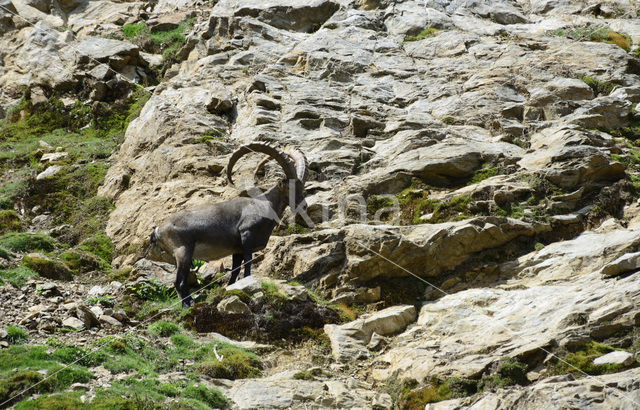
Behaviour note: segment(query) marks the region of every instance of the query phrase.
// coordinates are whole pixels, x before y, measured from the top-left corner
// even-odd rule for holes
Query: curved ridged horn
[[[305,182],[308,172],[308,162],[305,155],[298,149],[286,148],[283,152],[288,155],[295,164],[296,174],[298,180]],[[268,162],[272,160],[273,158],[269,156],[266,156],[259,162],[254,171],[254,180],[257,176],[259,172],[260,173]]]
[[[231,185],[233,185],[232,175],[233,167],[238,160],[245,155],[252,152],[257,152],[267,154],[277,161],[283,169],[288,179],[295,179],[297,176],[297,168],[294,164],[289,155],[285,154],[279,149],[265,143],[255,142],[240,147],[234,152],[229,160],[227,167],[227,177]]]
[[[267,163],[273,159],[273,158],[267,155],[259,162],[254,171],[254,179],[256,179],[257,175],[261,172]]]
[[[300,150],[296,149],[292,149],[287,152],[294,161],[295,162],[296,174],[298,179],[303,182],[306,180],[308,171],[308,162],[306,157]]]

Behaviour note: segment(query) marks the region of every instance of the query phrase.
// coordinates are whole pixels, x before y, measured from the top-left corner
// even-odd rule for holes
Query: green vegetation
[[[469,217],[471,214],[469,209],[470,197],[466,195],[453,197],[445,201],[440,202],[428,198],[428,192],[422,189],[416,189],[413,185],[396,195],[395,199],[388,195],[373,195],[367,198],[367,209],[368,215],[373,216],[384,208],[393,207],[396,203],[399,207],[400,212],[399,225],[407,225],[425,223],[436,223],[455,220],[460,220]],[[386,215],[382,212],[380,215],[381,219],[391,217],[391,215]],[[426,214],[431,214],[428,218],[422,216]]]
[[[11,345],[8,349],[0,350],[0,403],[19,394],[28,387],[34,386],[26,395],[64,390],[75,382],[86,383],[93,377],[84,367],[75,365],[64,367],[47,353],[47,346],[40,346]],[[41,373],[37,370],[42,370],[46,372],[47,380]]]
[[[11,258],[10,252],[5,249],[1,247],[0,248],[0,258],[2,258],[8,260]]]
[[[164,284],[152,279],[153,280],[130,285],[127,289],[128,293],[135,295],[139,299],[151,301],[171,301],[175,296],[175,289],[171,288],[172,289],[167,288]]]
[[[167,337],[171,336],[180,332],[179,326],[175,323],[170,322],[162,320],[149,325],[148,330],[151,333],[160,336]]]
[[[285,226],[283,225],[279,225],[273,230],[273,235],[279,236],[283,236],[295,234],[305,234],[309,232],[309,229],[297,223],[292,223],[294,224],[289,224]]]
[[[515,385],[526,385],[530,382],[526,379],[526,366],[516,360],[507,357],[500,361],[494,374],[485,376],[478,380],[455,377],[444,379],[433,377],[427,379],[423,385],[414,379],[409,378],[401,380],[393,377],[386,381],[386,390],[392,397],[394,404],[394,408],[411,409],[424,409],[425,404],[437,402],[454,398],[466,397],[482,391]]]
[[[244,349],[225,343],[217,343],[216,350],[222,361],[217,358],[213,350],[207,352],[200,350],[207,358],[198,366],[197,371],[210,377],[215,378],[223,378],[231,380],[254,377],[260,377],[262,365],[254,354]]]
[[[424,40],[422,39],[428,38],[435,37],[439,32],[440,31],[434,28],[428,28],[419,32],[418,34],[414,35],[409,35],[405,37],[405,42]]]
[[[473,185],[498,174],[498,169],[494,167],[491,167],[487,164],[483,164],[482,168],[474,173],[471,178],[471,179],[467,185]]]
[[[529,382],[526,376],[526,366],[522,363],[512,358],[506,357],[499,363],[498,368],[495,374],[483,377],[478,383],[478,391],[492,390],[497,388],[515,385],[527,385]]]
[[[212,129],[204,134],[200,137],[196,139],[196,143],[205,143],[208,141],[224,141],[225,139],[225,134],[223,131],[216,129]]]
[[[147,51],[154,53],[161,52],[164,60],[176,60],[177,56],[177,51],[185,44],[185,33],[192,28],[193,23],[193,19],[187,19],[181,23],[174,29],[164,31],[158,30],[150,30],[145,22],[134,24],[126,24],[121,28],[122,36],[140,46]]]
[[[0,270],[0,285],[4,285],[6,282],[12,285],[17,288],[21,288],[29,280],[38,277],[38,274],[25,266],[20,266],[11,268],[4,270]]]
[[[39,371],[53,376],[25,395],[60,392],[76,381],[85,383],[93,377],[87,368],[101,365],[115,374],[135,372],[130,376],[113,381],[110,387],[97,390],[95,400],[84,404],[78,403],[75,394],[61,395],[54,394],[41,397],[36,400],[23,400],[17,408],[40,408],[46,404],[52,408],[98,408],[111,409],[118,408],[133,409],[144,403],[145,408],[166,408],[167,397],[177,400],[179,404],[170,408],[223,408],[229,405],[217,389],[210,389],[200,383],[200,374],[215,374],[219,377],[238,378],[259,375],[261,365],[255,354],[230,344],[217,342],[199,344],[185,334],[175,333],[170,337],[171,343],[149,340],[144,337],[127,336],[123,338],[105,337],[95,342],[93,347],[72,346],[55,339],[48,340],[48,346],[36,346],[14,345],[0,351],[0,400],[4,400],[21,391],[25,387],[45,378]],[[163,383],[158,380],[158,374],[177,370],[186,371],[187,378]],[[216,352],[225,358],[218,362]],[[185,368],[184,360],[194,362]],[[171,327],[165,322],[161,328]]]
[[[617,84],[610,82],[603,82],[589,76],[584,75],[579,78],[584,82],[590,87],[591,87],[593,91],[596,96],[602,95],[606,95],[610,94],[617,85]]]
[[[578,41],[584,41],[603,42],[616,45],[624,50],[628,52],[631,50],[632,42],[631,38],[626,33],[619,33],[612,30],[605,26],[588,24],[580,27],[574,27],[566,30],[558,29],[550,32],[550,34],[557,36],[566,37]]]
[[[114,246],[104,232],[107,218],[113,207],[108,199],[96,196],[98,186],[102,183],[108,167],[108,159],[123,138],[124,130],[130,121],[138,115],[150,95],[139,89],[111,104],[101,103],[86,106],[79,102],[66,107],[54,93],[46,102],[33,106],[28,90],[20,102],[9,110],[8,119],[0,127],[0,208],[4,209],[0,214],[0,225],[3,231],[0,237],[0,247],[15,252],[48,252],[47,259],[28,257],[19,264],[15,262],[0,273],[0,280],[19,286],[38,272],[46,276],[56,277],[94,270],[109,271]],[[46,235],[20,232],[22,225],[12,209],[18,200],[26,210],[39,209],[32,215],[28,213],[24,218],[43,213],[52,214],[51,226],[69,225],[56,240]],[[39,160],[43,153],[56,148],[68,154],[55,162],[63,168],[48,179],[36,180],[35,176],[48,166]],[[8,178],[10,183],[3,183]]]
[[[72,277],[72,273],[65,263],[61,261],[39,256],[41,255],[25,255],[22,260],[23,265],[44,277],[57,280],[70,280]]]
[[[121,27],[121,31],[126,39],[131,40],[149,33],[148,32],[148,29],[145,23],[141,22],[136,24],[126,24]]]
[[[19,217],[15,211],[11,210],[0,210],[0,235],[8,232],[20,230],[22,226],[21,221]]]
[[[623,350],[593,341],[591,341],[574,352],[566,352],[560,355],[561,360],[557,360],[555,363],[551,364],[549,369],[552,374],[572,374],[578,377],[582,377],[585,373],[589,375],[598,375],[618,372],[630,368],[639,366],[640,364],[637,359],[630,365],[626,366],[610,364],[596,365],[592,362],[596,358],[616,350]]]
[[[51,252],[59,245],[56,240],[47,235],[38,233],[30,233],[24,232],[20,233],[12,232],[0,236],[0,246],[15,252],[33,252],[38,251]]]
[[[7,336],[7,340],[11,343],[17,344],[28,340],[28,333],[22,327],[11,325],[6,327]]]

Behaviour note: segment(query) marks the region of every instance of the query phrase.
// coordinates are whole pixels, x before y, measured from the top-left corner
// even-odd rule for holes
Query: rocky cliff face
[[[557,407],[630,408],[640,405],[637,377],[640,313],[639,243],[640,138],[640,28],[637,4],[625,1],[431,1],[341,0],[100,2],[6,1],[0,3],[0,97],[8,123],[20,120],[20,112],[10,108],[26,89],[31,102],[58,96],[67,107],[85,103],[100,123],[100,109],[121,101],[141,86],[150,96],[135,119],[129,121],[97,194],[114,203],[104,230],[115,246],[113,267],[156,272],[140,251],[154,226],[178,210],[239,195],[239,190],[228,186],[222,171],[231,152],[240,145],[257,140],[296,146],[309,157],[308,217],[288,218],[257,261],[257,276],[298,282],[318,297],[355,315],[349,323],[325,325],[333,356],[308,381],[277,360],[263,378],[216,383],[234,407],[395,407],[426,408],[526,408]],[[246,289],[236,308],[270,315],[267,308]],[[240,189],[253,185],[252,171],[260,158],[257,154],[242,160]],[[192,312],[194,322],[236,313],[213,306]],[[625,351],[632,359],[595,365],[592,360],[613,350]],[[275,164],[255,181],[262,189],[273,184],[279,172]],[[20,218],[30,221],[36,213],[27,210]]]

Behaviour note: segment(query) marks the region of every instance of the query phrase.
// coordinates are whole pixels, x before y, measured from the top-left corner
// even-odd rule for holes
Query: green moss
[[[606,95],[610,94],[617,85],[617,84],[610,82],[603,82],[589,76],[584,75],[579,78],[586,84],[591,87],[593,91],[596,96],[602,95]]]
[[[195,341],[190,337],[184,334],[176,333],[171,335],[170,339],[172,343],[175,347],[182,348],[192,348],[196,346],[197,345]]]
[[[604,365],[594,365],[593,360],[603,355],[619,349],[593,341],[591,341],[574,352],[566,352],[566,354],[560,356],[562,360],[559,360],[550,366],[550,372],[553,374],[573,374],[581,378],[585,373],[589,375],[598,375],[618,372],[628,368],[637,367],[640,363],[636,359],[631,365],[627,366],[606,364]]]
[[[208,141],[224,141],[225,137],[225,133],[223,131],[216,129],[212,129],[204,134],[200,137],[196,139],[196,143],[205,143]]]
[[[484,180],[494,176],[498,174],[498,169],[496,168],[489,167],[485,165],[479,170],[474,173],[471,179],[467,185],[471,185],[476,184]]]
[[[184,45],[186,38],[184,33],[192,28],[193,19],[188,19],[179,24],[176,28],[169,30],[150,30],[144,22],[133,24],[126,24],[121,29],[122,35],[126,38],[141,46],[145,47],[148,51],[156,53],[161,52],[164,60],[175,60],[177,51]]]
[[[557,36],[566,37],[578,41],[582,41],[603,42],[616,45],[626,51],[629,52],[632,46],[632,40],[628,34],[616,32],[605,26],[588,24],[580,27],[574,27],[566,30],[558,29],[548,32],[549,34]]]
[[[74,273],[82,273],[105,268],[104,262],[99,259],[94,255],[90,253],[77,248],[73,248],[63,252],[59,256]]]
[[[18,326],[12,325],[8,325],[5,330],[7,333],[7,340],[11,343],[15,344],[24,342],[24,341],[28,340],[28,333],[22,328]]]
[[[180,327],[175,323],[170,322],[161,320],[149,325],[148,330],[151,333],[159,336],[168,337],[175,334],[180,332]]]
[[[8,260],[12,257],[11,256],[9,252],[5,249],[1,247],[0,248],[0,258],[2,258]]]
[[[73,277],[71,270],[67,267],[65,263],[58,260],[52,259],[35,254],[30,254],[23,257],[22,262],[26,267],[46,278],[57,280],[69,280]]]
[[[35,399],[22,401],[15,406],[15,410],[79,410],[84,409],[87,407],[83,402],[80,397],[83,394],[79,392],[67,392],[42,396]]]
[[[126,39],[134,39],[134,38],[147,35],[148,37],[149,32],[148,28],[144,22],[134,24],[126,24],[121,27],[121,31]]]
[[[210,389],[203,385],[189,385],[184,390],[181,395],[184,398],[190,398],[204,403],[212,408],[224,408],[228,406],[228,402],[219,390],[215,389]]]
[[[478,391],[494,390],[500,388],[515,385],[527,385],[529,382],[526,376],[526,366],[522,363],[512,358],[506,357],[499,364],[495,374],[484,376],[478,383]]]
[[[89,252],[97,256],[101,259],[108,264],[112,261],[113,253],[115,248],[111,240],[103,233],[99,233],[83,241],[78,247],[82,250]]]
[[[0,284],[4,284],[6,282],[12,285],[17,288],[21,288],[29,280],[38,277],[38,274],[25,266],[21,265],[17,267],[4,270],[0,270]]]
[[[75,245],[89,238],[91,242],[100,242],[98,249],[104,262],[100,269],[107,270],[110,260],[108,247],[104,247],[104,229],[108,215],[113,207],[108,199],[95,196],[109,166],[107,160],[124,136],[124,129],[132,119],[136,117],[149,97],[149,93],[139,90],[126,97],[110,104],[100,103],[91,106],[78,103],[67,109],[54,94],[46,103],[33,108],[27,99],[23,107],[24,117],[12,123],[0,126],[0,178],[4,170],[12,170],[12,184],[0,187],[0,208],[11,208],[19,198],[28,210],[38,205],[42,211],[54,215],[53,225],[67,224],[71,227],[58,239],[71,245]],[[59,147],[70,155],[62,164],[63,169],[54,176],[45,180],[37,181],[32,177],[45,167],[39,163],[40,139],[54,147]]]
[[[0,246],[15,252],[32,252],[37,251],[52,252],[58,245],[57,241],[46,234],[22,232],[23,233],[8,233],[0,236]]]
[[[19,217],[15,211],[11,210],[0,210],[0,234],[2,234],[13,231],[19,231],[22,227],[21,221]]]
[[[412,41],[418,41],[427,38],[435,37],[439,32],[440,31],[434,28],[428,28],[419,32],[418,34],[414,35],[410,35],[405,37],[405,41],[407,42]]]
[[[366,199],[367,212],[370,218],[374,218],[377,213],[385,208],[392,208],[397,204],[394,200],[393,195],[372,195]],[[386,217],[381,211],[380,218]]]
[[[33,387],[21,396],[26,396],[38,393],[44,393],[64,390],[74,383],[86,383],[93,377],[84,367],[74,365],[64,368],[60,363],[48,355],[46,346],[11,345],[8,349],[0,350],[0,402],[7,400],[29,387]],[[46,380],[38,370],[44,370],[47,376]]]
[[[213,353],[211,348],[207,349],[200,349],[200,353],[208,358],[196,368],[198,372],[213,378],[223,378],[232,380],[245,378],[258,377],[261,375],[261,369],[262,365],[254,354],[245,350],[229,344],[223,343],[219,343],[216,350],[219,356],[224,359],[218,361],[218,357]]]
[[[0,209],[8,209],[12,207],[16,199],[24,194],[27,184],[27,177],[25,172],[17,172],[14,178],[19,179],[5,183],[0,186]]]
[[[307,370],[303,371],[300,371],[294,374],[293,377],[294,379],[299,380],[313,380],[315,379],[313,375],[310,371],[305,371]]]
[[[10,400],[14,401],[24,395],[23,391],[29,388],[35,392],[45,392],[50,391],[51,387],[48,381],[44,379],[43,375],[34,371],[22,371],[5,378],[0,378],[0,403]]]

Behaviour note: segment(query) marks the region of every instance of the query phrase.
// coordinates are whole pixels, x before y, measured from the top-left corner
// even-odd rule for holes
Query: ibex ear
[[[279,190],[282,190],[280,191],[284,190],[284,185],[282,180],[279,180],[278,182],[278,186]]]

